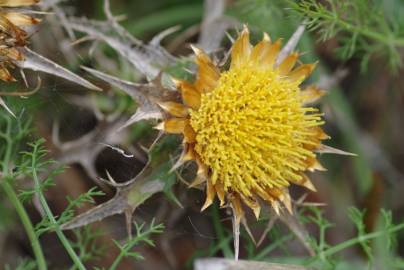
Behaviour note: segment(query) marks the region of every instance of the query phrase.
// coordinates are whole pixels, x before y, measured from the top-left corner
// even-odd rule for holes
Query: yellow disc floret
[[[316,156],[313,152],[308,150],[308,146],[317,144],[314,127],[322,124],[321,118],[316,109],[302,106],[302,98],[300,94],[299,80],[291,80],[286,76],[280,75],[277,69],[259,67],[248,61],[221,74],[218,84],[212,91],[202,94],[200,109],[191,111],[190,123],[196,134],[195,150],[203,162],[211,169],[211,181],[214,186],[218,182],[223,186],[225,191],[234,191],[248,197],[252,196],[255,192],[263,192],[268,189],[288,187],[289,182],[300,182],[303,177],[301,173],[307,169],[307,160]]]

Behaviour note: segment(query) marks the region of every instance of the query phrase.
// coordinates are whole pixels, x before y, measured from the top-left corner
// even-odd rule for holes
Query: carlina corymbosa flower
[[[28,33],[22,28],[24,27],[33,25],[38,23],[39,20],[31,16],[24,14],[18,10],[8,8],[15,8],[33,5],[38,3],[40,0],[0,0],[0,79],[4,81],[11,81],[15,80],[8,70],[14,66],[12,61],[20,61],[24,59],[23,54],[18,49],[19,47],[23,47],[27,45]]]
[[[321,141],[328,138],[321,128],[324,122],[318,108],[307,106],[325,93],[312,85],[302,90],[299,86],[315,68],[315,64],[302,64],[295,67],[299,57],[299,53],[292,53],[276,66],[277,57],[281,47],[281,40],[272,42],[266,33],[261,41],[253,47],[250,43],[248,30],[246,26],[231,48],[231,61],[229,69],[222,72],[202,50],[192,47],[195,53],[198,70],[195,82],[191,83],[183,80],[174,80],[181,93],[183,103],[161,101],[160,105],[170,116],[157,127],[168,133],[183,134],[183,152],[177,165],[190,160],[195,160],[198,166],[197,176],[191,186],[206,184],[206,201],[201,210],[211,205],[216,195],[219,199],[221,206],[229,205],[233,209],[234,221],[238,226],[244,214],[242,203],[252,209],[257,218],[260,214],[262,202],[269,203],[278,214],[284,209],[292,213],[291,199],[287,188],[292,184],[303,186],[314,191],[314,187],[305,172],[324,169],[316,158],[316,150],[322,147]]]

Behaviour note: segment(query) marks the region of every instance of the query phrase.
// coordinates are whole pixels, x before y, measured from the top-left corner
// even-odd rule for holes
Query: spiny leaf
[[[198,47],[209,53],[219,48],[224,36],[225,36],[227,30],[240,24],[238,21],[232,18],[225,16],[224,13],[226,5],[226,1],[222,0],[206,0],[204,4],[204,16],[203,20],[201,24],[201,29],[198,42]]]
[[[35,71],[39,71],[60,77],[75,83],[83,86],[89,89],[98,91],[102,91],[100,88],[91,83],[70,71],[66,69],[52,61],[26,47],[22,50],[25,57],[26,58],[22,61],[15,62],[19,67],[23,69],[30,69]]]
[[[157,106],[156,100],[163,98],[164,94],[164,90],[159,86],[154,85],[153,83],[147,84],[138,84],[123,80],[118,78],[93,69],[85,67],[81,67],[85,70],[100,79],[122,90],[133,98],[137,102],[138,106],[137,112],[122,126],[122,128],[126,127],[132,124],[141,120],[154,119],[161,119],[163,116],[162,111],[158,105]]]
[[[107,217],[117,214],[122,214],[126,206],[124,197],[119,196],[115,196],[114,198],[109,201],[94,208],[74,218],[68,222],[63,224],[61,227],[62,230],[69,230],[77,228],[82,227],[91,223],[102,220]]]
[[[113,48],[133,65],[138,70],[144,74],[147,78],[152,79],[158,75],[160,71],[160,67],[166,67],[175,59],[160,46],[150,45],[145,44],[141,41],[136,39],[125,32],[121,35],[117,35],[110,23],[99,21],[92,21],[84,19],[73,18],[69,18],[69,24],[72,29],[86,34],[95,39],[103,41]]]
[[[99,221],[112,215],[124,213],[126,217],[128,233],[129,237],[131,237],[132,216],[137,207],[142,204],[153,195],[164,190],[164,179],[154,178],[154,169],[150,168],[150,161],[142,171],[136,177],[124,184],[118,184],[114,182],[109,182],[110,185],[114,186],[117,190],[116,195],[110,200],[74,218],[70,221],[62,225],[61,228],[65,230],[81,227],[96,221]],[[109,181],[103,180],[105,182]]]
[[[63,164],[79,163],[90,177],[97,182],[98,178],[95,166],[95,161],[99,154],[106,148],[105,144],[112,145],[123,142],[128,134],[126,131],[118,132],[117,130],[126,122],[127,118],[120,118],[112,120],[102,120],[94,130],[76,140],[61,143],[59,137],[59,128],[56,123],[54,127],[52,137],[53,142],[63,153],[57,160]]]

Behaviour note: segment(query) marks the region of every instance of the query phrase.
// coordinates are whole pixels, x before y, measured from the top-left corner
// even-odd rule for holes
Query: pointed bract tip
[[[166,102],[162,102],[158,101],[159,102],[156,102],[158,106],[164,110],[168,107],[167,106]]]
[[[274,201],[273,203],[272,201],[272,207],[277,215],[279,216],[280,214],[279,204],[278,201]]]
[[[282,38],[278,38],[275,42],[274,45],[279,46],[283,45],[282,44],[283,39]]]
[[[260,214],[261,210],[261,206],[256,206],[258,207],[254,207],[253,210],[255,216],[258,221]]]
[[[191,44],[190,46],[193,51],[194,52],[196,56],[202,55],[203,53],[203,51],[197,47]]]
[[[317,192],[317,190],[314,185],[313,185],[311,181],[306,181],[303,185],[304,187],[314,192]]]
[[[163,122],[159,123],[158,125],[154,126],[154,129],[164,131],[165,129],[165,123]]]
[[[317,66],[319,63],[319,61],[317,61],[315,62],[311,64],[310,65],[310,69],[311,67],[310,71],[313,72],[313,71]]]
[[[267,42],[271,42],[271,39],[268,33],[264,32],[263,35],[263,39],[262,40]]]
[[[282,201],[286,208],[290,214],[293,214],[292,204],[291,199],[289,194],[287,194],[284,196]]]
[[[319,171],[327,171],[327,170],[316,158],[313,163],[308,169],[310,172]]]
[[[226,203],[225,200],[220,199],[220,205],[219,203],[220,208],[224,208]]]
[[[203,206],[202,205],[201,212],[202,212],[208,208],[212,203],[212,201],[207,200]]]
[[[176,88],[180,88],[182,84],[182,81],[173,77],[171,77],[171,80],[174,84]]]
[[[159,107],[165,111],[169,112],[171,107],[172,107],[171,103],[169,102],[157,101],[159,102],[156,102]]]
[[[241,34],[249,34],[249,30],[247,25],[245,24],[243,24],[243,29]]]

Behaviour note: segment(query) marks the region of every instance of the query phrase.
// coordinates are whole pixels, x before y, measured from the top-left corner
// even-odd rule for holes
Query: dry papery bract
[[[22,13],[15,9],[9,9],[11,8],[29,6],[36,4],[37,0],[16,1],[9,0],[9,1],[0,1],[0,53],[1,57],[0,62],[0,79],[7,82],[16,81],[9,71],[9,68],[14,66],[14,61],[20,61],[24,59],[24,54],[19,50],[28,44],[28,34],[22,27],[28,27],[39,23],[39,20],[31,16]]]
[[[10,74],[10,69],[19,68],[22,70],[27,69],[38,71],[54,75],[65,79],[92,90],[100,90],[98,87],[63,67],[46,58],[34,52],[27,47],[29,44],[29,35],[26,29],[40,22],[40,20],[30,15],[23,14],[26,10],[19,11],[19,7],[31,6],[41,2],[38,0],[11,0],[0,2],[0,24],[1,28],[0,33],[0,80],[7,82],[12,82],[17,80]],[[38,78],[38,85],[33,91],[17,92],[0,92],[0,105],[6,109],[10,113],[14,115],[12,111],[7,106],[1,96],[26,96],[34,94],[41,86]],[[23,78],[27,86],[28,85],[22,71]]]

